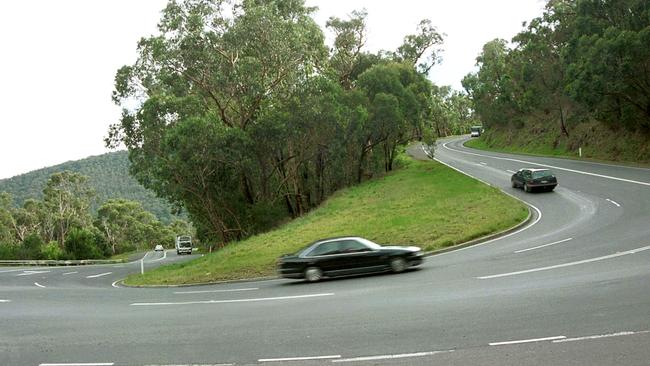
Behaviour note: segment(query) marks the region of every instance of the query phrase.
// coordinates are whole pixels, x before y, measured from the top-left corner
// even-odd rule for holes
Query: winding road
[[[327,281],[312,284],[280,279],[189,287],[140,289],[120,287],[116,281],[139,269],[139,262],[105,266],[29,268],[0,267],[0,365],[254,365],[265,364],[314,365],[634,365],[650,365],[650,170],[580,161],[485,152],[463,147],[464,137],[440,141],[435,150],[436,160],[519,198],[531,206],[531,222],[514,233],[470,247],[429,257],[420,269],[397,275],[375,275]],[[510,187],[510,175],[521,167],[548,167],[554,170],[560,184],[554,192],[530,194]],[[164,257],[152,253],[145,259],[147,267],[184,259],[171,252]],[[420,146],[410,148],[413,155],[425,156]]]

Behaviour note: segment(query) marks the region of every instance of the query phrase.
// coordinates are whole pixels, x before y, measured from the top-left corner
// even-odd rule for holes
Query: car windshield
[[[532,174],[533,179],[537,179],[541,178],[550,177],[553,175],[551,171],[549,170],[541,170],[537,171],[533,171]]]

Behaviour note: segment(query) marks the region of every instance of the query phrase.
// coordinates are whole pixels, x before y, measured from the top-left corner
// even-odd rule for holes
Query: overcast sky
[[[0,14],[0,179],[68,161],[108,152],[103,143],[109,124],[117,122],[120,111],[110,100],[115,72],[121,65],[134,63],[136,44],[141,37],[153,34],[166,0],[39,0],[35,1],[7,1],[2,3]],[[368,12],[368,36],[366,47],[368,51],[393,50],[401,44],[404,35],[415,32],[417,23],[424,18],[429,18],[441,33],[446,33],[442,63],[432,68],[431,77],[433,83],[461,88],[460,81],[465,74],[474,70],[475,58],[485,42],[498,37],[509,39],[522,29],[522,22],[541,15],[544,0],[403,0],[395,1],[361,0],[307,0],[308,5],[320,7],[314,18],[322,27],[330,16],[346,17],[352,10],[365,8]]]

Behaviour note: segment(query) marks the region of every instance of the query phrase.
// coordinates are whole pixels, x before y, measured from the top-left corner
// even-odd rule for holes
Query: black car
[[[513,188],[521,187],[527,192],[531,192],[535,189],[541,189],[547,191],[552,191],[557,185],[557,179],[551,170],[547,169],[543,169],[523,168],[511,176],[511,184]]]
[[[310,282],[317,281],[324,277],[332,277],[384,271],[402,272],[409,267],[421,264],[423,260],[423,252],[417,247],[389,246],[381,246],[369,240],[358,237],[340,237],[316,241],[292,255],[286,255],[278,258],[278,271],[281,277],[298,279],[303,278]]]

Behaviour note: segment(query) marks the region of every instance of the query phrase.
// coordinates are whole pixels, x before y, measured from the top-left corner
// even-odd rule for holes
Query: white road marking
[[[493,159],[510,161],[534,165],[546,167],[554,169],[566,171],[581,174],[614,180],[647,186],[650,186],[650,183],[638,181],[616,177],[600,174],[593,173],[572,169],[555,166],[551,165],[516,159],[499,157],[487,155],[468,152],[454,149],[447,146],[448,142],[443,144],[443,147],[449,150],[465,154],[477,156],[486,157]]]
[[[164,250],[163,253],[163,257],[156,259],[155,259],[150,262],[160,261],[166,259],[167,255],[167,250]],[[144,257],[143,258],[144,260]]]
[[[65,276],[66,275],[75,274],[79,272],[76,271],[72,271],[74,272],[68,272],[61,274]]]
[[[234,364],[230,363],[221,363],[219,364],[156,364],[144,365],[147,366],[234,366]]]
[[[499,274],[486,276],[476,277],[478,279],[490,279],[502,277],[512,276],[529,273],[542,271],[566,267],[588,263],[610,259],[626,255],[635,254],[644,251],[649,250],[650,246],[646,246],[640,248],[599,257],[578,261],[565,263],[551,266],[537,268],[513,272]]]
[[[117,285],[117,281],[118,282],[121,280],[117,280],[112,283],[112,287],[116,288],[120,288],[121,287]]]
[[[23,272],[25,273],[18,274],[15,276],[27,276],[37,274],[48,273],[52,271],[41,271],[27,270]]]
[[[617,206],[617,207],[621,207],[622,206],[618,203],[608,198],[608,199],[605,200],[608,201],[613,204]]]
[[[315,360],[330,359],[336,359],[342,357],[339,355],[329,355],[327,356],[317,356],[297,357],[279,358],[259,359],[258,362],[271,362],[292,361]]]
[[[260,288],[236,288],[238,289],[233,289],[213,290],[193,291],[184,291],[174,292],[174,294],[190,294],[211,293],[229,292],[248,291],[257,290]]]
[[[516,172],[512,170],[505,170],[510,173],[515,174]]]
[[[133,303],[129,305],[133,306],[153,306],[176,305],[206,304],[236,303],[243,302],[251,302],[268,301],[277,300],[296,299],[316,297],[329,296],[335,295],[333,293],[322,293],[318,294],[301,295],[291,296],[274,297],[264,298],[239,299],[227,300],[210,300],[202,301],[180,302],[172,302],[150,303]]]
[[[567,337],[563,336],[556,336],[552,337],[538,338],[532,339],[518,340],[501,342],[497,342],[489,343],[490,346],[496,346],[507,345],[518,344],[529,343],[545,341],[565,339]]]
[[[558,244],[572,240],[574,238],[567,238],[565,239],[550,243],[534,247],[520,250],[513,252],[516,253],[520,253],[538,249]]]
[[[11,269],[13,270],[8,270],[0,271],[0,273],[4,273],[17,272],[24,271],[24,269]]]
[[[478,244],[448,252],[439,254],[437,256],[453,254],[465,250],[470,249],[488,244],[498,240],[501,240],[507,237],[517,234],[534,226],[541,220],[542,216],[542,212],[538,208],[531,204],[522,200],[521,199],[506,192],[502,191],[504,193],[531,207],[535,210],[537,214],[537,218],[531,223],[520,229],[513,232]],[[434,160],[460,173],[470,177],[479,181],[489,186],[493,186],[492,185],[474,176],[448,164],[436,158]]]
[[[37,282],[34,282],[34,285],[40,288],[46,288],[46,286],[41,285]]]
[[[650,333],[647,329],[646,331],[626,331],[608,334],[596,335],[580,337],[572,338],[568,338],[559,340],[555,340],[551,343],[559,343],[576,341],[589,340],[605,338],[624,336]]]
[[[484,166],[488,164],[484,162],[480,162],[480,165],[484,165]]]
[[[421,357],[434,355],[438,354],[454,352],[454,350],[447,350],[443,351],[436,351],[422,352],[402,354],[386,355],[370,356],[350,358],[345,359],[333,360],[333,363],[347,362],[370,361],[377,360],[394,359],[416,357]]]
[[[11,300],[1,299],[0,298],[0,303],[6,303],[11,302]]]
[[[38,366],[112,366],[115,364],[111,362],[112,363],[43,363]]]
[[[112,274],[112,272],[107,272],[105,273],[101,273],[99,274],[86,276],[86,278],[96,278],[101,277]]]

